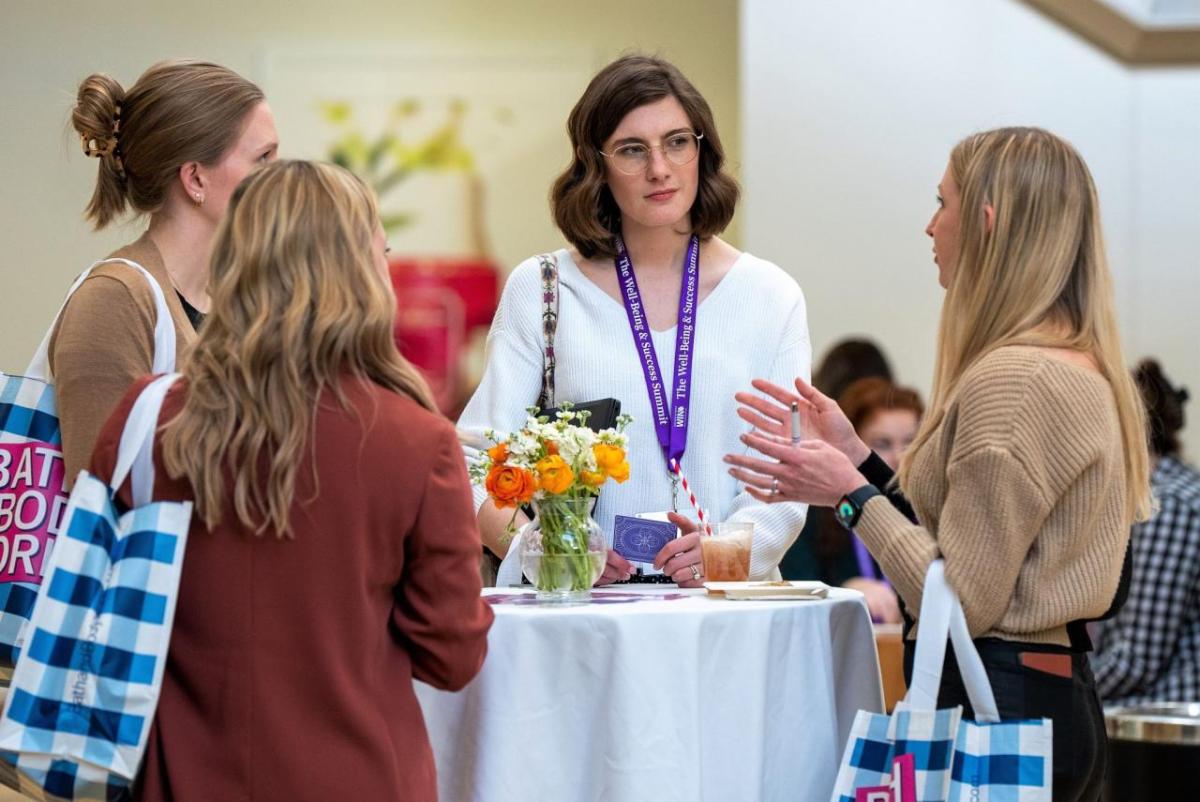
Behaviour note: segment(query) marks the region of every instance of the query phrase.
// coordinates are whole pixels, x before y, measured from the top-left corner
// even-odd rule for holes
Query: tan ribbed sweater
[[[67,486],[71,486],[79,471],[88,466],[100,429],[132,383],[151,372],[154,354],[154,330],[157,316],[153,291],[143,274],[120,262],[97,266],[72,296],[60,318],[50,344],[50,359],[61,431]],[[172,285],[160,252],[147,232],[136,241],[117,250],[107,258],[120,257],[140,264],[156,279],[163,292],[175,327],[177,364],[197,336]]]
[[[1009,347],[992,352],[967,371],[945,417],[912,463],[907,494],[922,526],[913,525],[882,496],[869,500],[856,529],[912,612],[919,610],[924,575],[933,558],[944,557],[948,581],[959,594],[972,636],[1068,645],[1066,623],[1075,619],[1095,617],[1106,611],[1114,596],[1130,529],[1125,510],[1125,475],[1118,418],[1110,385],[1099,373],[1056,359],[1037,348]]]

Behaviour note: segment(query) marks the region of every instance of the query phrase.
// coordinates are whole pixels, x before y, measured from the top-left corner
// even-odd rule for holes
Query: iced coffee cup
[[[754,527],[754,523],[749,521],[716,523],[712,525],[712,536],[702,534],[700,539],[702,552],[703,572],[705,581],[748,581]]]

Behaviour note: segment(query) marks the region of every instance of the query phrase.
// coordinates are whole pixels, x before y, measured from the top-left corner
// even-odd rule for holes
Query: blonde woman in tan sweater
[[[68,484],[87,465],[102,424],[133,381],[151,372],[155,346],[156,301],[152,288],[143,273],[117,260],[124,259],[144,267],[161,288],[174,325],[177,356],[182,357],[209,307],[208,267],[214,234],[234,188],[255,166],[275,158],[278,143],[273,117],[260,88],[231,70],[207,62],[176,60],[153,65],[127,90],[109,75],[93,74],[80,83],[72,119],[86,155],[98,159],[97,182],[85,215],[100,230],[129,211],[148,216],[148,227],[140,238],[112,253],[88,275],[68,303],[53,334],[50,351]]]
[[[928,227],[944,299],[932,400],[916,440],[900,464],[899,489],[888,490],[892,474],[858,437],[835,403],[797,379],[798,394],[762,382],[754,385],[772,399],[739,393],[740,415],[759,429],[744,439],[768,459],[728,456],[732,473],[765,501],[799,501],[834,507],[841,521],[867,544],[911,612],[919,609],[926,568],[939,555],[958,594],[1005,719],[1048,717],[1054,720],[1054,800],[1098,799],[1105,766],[1104,723],[1086,653],[1091,647],[1081,624],[1104,614],[1114,601],[1131,522],[1147,518],[1150,504],[1143,409],[1122,357],[1094,184],[1082,159],[1068,143],[1040,129],[1008,128],[973,135],[955,146],[939,188],[939,205]],[[938,706],[969,705],[957,668],[948,654]],[[788,408],[794,400],[807,414],[818,437],[795,446],[785,445],[790,434]],[[905,661],[911,671],[911,641]]]

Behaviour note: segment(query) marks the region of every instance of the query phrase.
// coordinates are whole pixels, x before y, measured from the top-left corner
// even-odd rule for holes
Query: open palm
[[[742,405],[738,410],[739,416],[765,434],[786,441],[791,441],[793,435],[791,421],[791,407],[794,402],[800,411],[801,426],[800,439],[821,439],[847,456],[855,466],[865,461],[870,452],[858,436],[849,420],[835,402],[797,377],[795,393],[763,379],[754,380],[751,385],[766,397],[746,392],[737,393],[734,398]]]

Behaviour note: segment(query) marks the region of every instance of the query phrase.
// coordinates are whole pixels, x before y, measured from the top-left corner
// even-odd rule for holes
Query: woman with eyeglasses
[[[605,487],[593,515],[612,541],[615,516],[666,512],[686,534],[663,547],[653,562],[636,565],[610,549],[600,584],[622,581],[672,581],[691,588],[703,583],[699,537],[688,517],[689,501],[668,467],[674,458],[711,519],[754,521],[751,578],[777,577],[777,564],[804,522],[805,504],[766,505],[741,490],[724,469],[722,454],[741,447],[742,423],[729,412],[729,398],[753,378],[764,374],[782,380],[810,373],[811,351],[804,298],[795,281],[776,265],[739,250],[718,237],[734,215],[739,189],[723,169],[725,154],[708,103],[675,66],[660,59],[634,55],[615,60],[595,76],[567,119],[573,159],[551,190],[552,214],[571,247],[524,261],[509,276],[488,340],[489,352],[483,381],[458,421],[461,429],[511,431],[523,422],[527,408],[538,402],[543,376],[543,299],[552,292],[557,269],[557,326],[553,349],[555,401],[578,402],[614,397],[634,420],[629,430],[631,481]],[[502,559],[510,552],[509,516],[475,489],[483,545]]]

